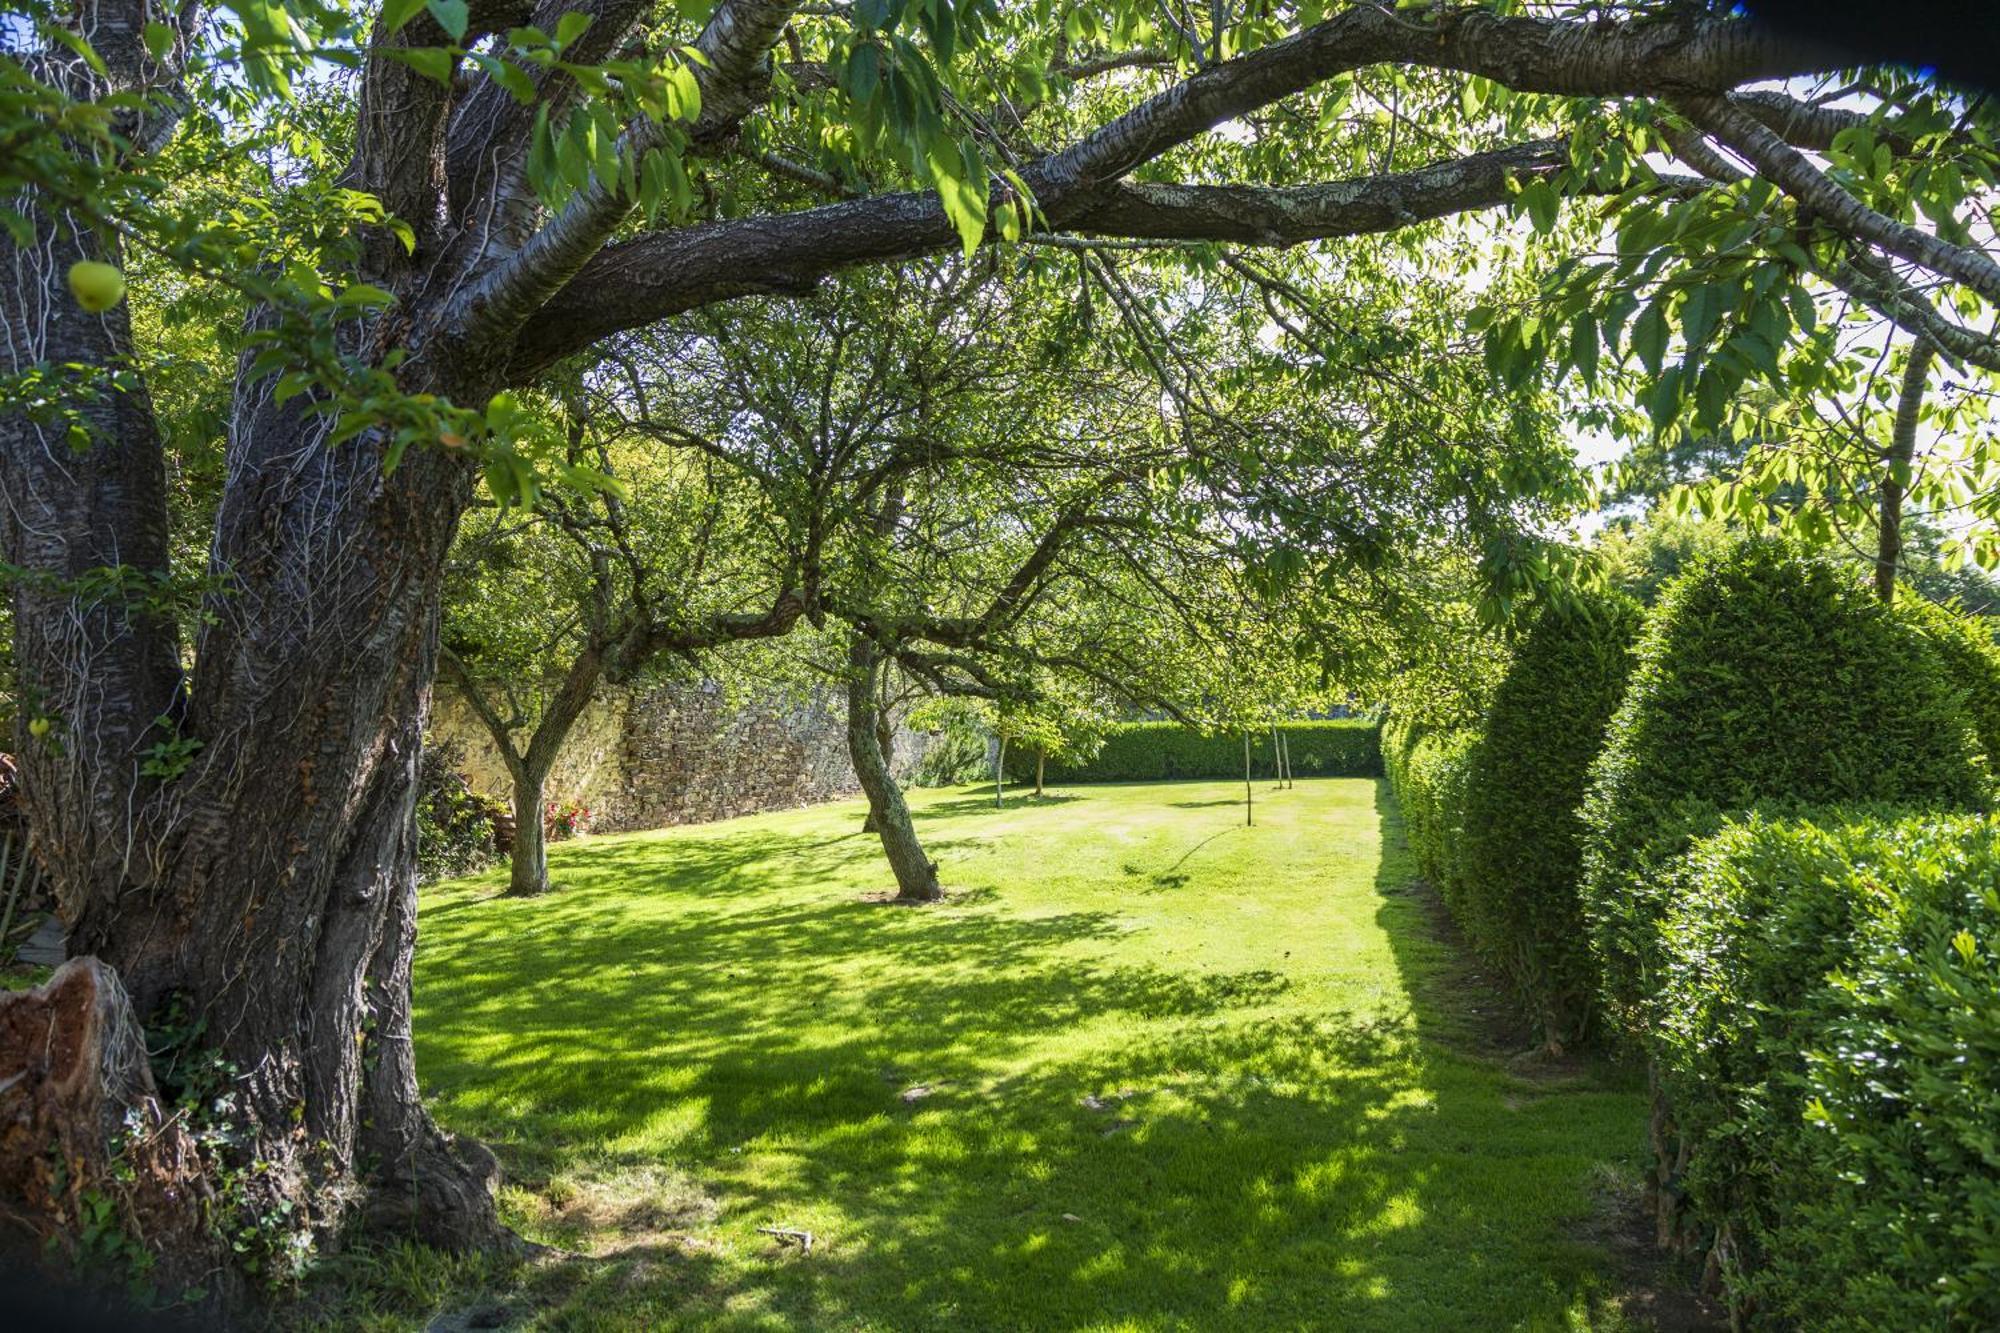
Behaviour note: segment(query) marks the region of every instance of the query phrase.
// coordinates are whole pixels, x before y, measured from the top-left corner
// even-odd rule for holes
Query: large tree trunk
[[[88,315],[67,294],[66,270],[77,257],[120,257],[64,211],[42,208],[30,246],[0,245],[0,375],[71,365],[88,441],[74,449],[61,423],[17,413],[0,420],[6,559],[30,572],[13,586],[18,670],[26,712],[51,724],[42,736],[20,735],[24,804],[75,953],[115,969],[138,1022],[162,1039],[166,1017],[234,1068],[226,1102],[205,1102],[204,1115],[226,1121],[206,1169],[235,1183],[218,1202],[218,1228],[289,1217],[279,1230],[330,1235],[372,1184],[418,1237],[458,1245],[496,1241],[489,1154],[456,1145],[432,1125],[418,1097],[409,1043],[410,963],[415,934],[414,777],[433,673],[440,569],[472,484],[471,464],[437,449],[413,449],[393,471],[379,432],[327,447],[328,419],[274,403],[269,382],[240,379],[227,452],[228,484],[212,537],[212,579],[189,677],[182,679],[183,645],[157,591],[167,577],[167,508],[159,432],[142,386],[114,387],[101,375],[132,352],[126,309]],[[93,7],[94,34],[115,75],[138,64],[142,5]],[[416,351],[401,370],[406,385],[477,403],[497,385]],[[344,326],[349,353],[376,359],[390,341],[362,321]],[[284,1260],[292,1238],[268,1234],[267,1265]],[[138,1199],[123,1219],[134,1226],[148,1208]],[[108,590],[97,571],[120,571]]]
[[[870,803],[870,817],[896,878],[900,901],[929,902],[942,898],[935,864],[928,859],[916,834],[906,801],[889,770],[879,742],[876,724],[879,705],[874,676],[880,668],[880,650],[858,630],[850,642],[847,733],[850,756],[859,781]]]

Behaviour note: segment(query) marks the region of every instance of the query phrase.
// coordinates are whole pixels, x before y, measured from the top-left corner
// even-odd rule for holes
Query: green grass
[[[1382,783],[1323,779],[1280,793],[1259,782],[1257,827],[1243,828],[1240,783],[1086,787],[998,812],[975,790],[913,794],[920,825],[954,899],[917,910],[862,900],[891,884],[855,803],[559,846],[550,858],[558,892],[539,901],[505,900],[496,874],[427,891],[417,967],[419,1066],[444,1124],[488,1141],[508,1167],[503,1212],[526,1235],[588,1257],[544,1265],[508,1298],[511,1317],[536,1328],[1559,1328],[1616,1324],[1611,1254],[1581,1237],[1642,1143],[1642,1099],[1628,1079],[1590,1068],[1526,1078],[1480,1048],[1452,952],[1437,940]],[[759,1225],[811,1230],[811,1256],[778,1245]]]

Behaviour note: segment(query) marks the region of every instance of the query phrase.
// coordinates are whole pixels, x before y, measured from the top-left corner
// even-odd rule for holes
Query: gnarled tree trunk
[[[849,663],[847,737],[851,760],[870,807],[870,817],[896,878],[900,901],[929,902],[942,898],[936,865],[928,859],[916,834],[909,809],[890,771],[880,745],[877,729],[879,702],[875,678],[881,666],[879,649],[861,631],[855,631],[850,642]]]
[[[278,1231],[331,1233],[363,1198],[382,1201],[419,1238],[462,1246],[500,1239],[491,1197],[492,1157],[440,1133],[419,1101],[410,1048],[410,963],[415,934],[414,779],[434,664],[440,569],[474,481],[471,464],[439,449],[412,449],[395,469],[383,431],[328,447],[329,418],[275,402],[268,379],[239,376],[201,626],[185,676],[182,638],[166,606],[168,514],[160,433],[143,386],[103,375],[133,351],[125,307],[89,314],[66,291],[68,267],[78,257],[120,261],[116,247],[63,207],[35,198],[31,244],[0,238],[0,374],[63,373],[89,438],[74,448],[60,423],[19,411],[0,419],[5,558],[29,572],[13,586],[18,672],[27,713],[50,724],[19,736],[25,808],[75,954],[96,958],[128,993],[135,1021],[164,1042],[167,1018],[230,1068],[225,1100],[203,1103],[230,1131],[207,1170],[237,1183],[217,1198],[217,1226],[284,1217]],[[407,336],[404,386],[478,403],[500,385],[477,361],[367,320],[343,326],[349,355],[372,362]],[[146,6],[107,0],[82,15],[109,73],[68,65],[81,95],[158,82],[162,73],[141,46]],[[404,267],[368,276],[422,310],[424,281]],[[128,1190],[125,1220],[136,1227],[154,1206]]]

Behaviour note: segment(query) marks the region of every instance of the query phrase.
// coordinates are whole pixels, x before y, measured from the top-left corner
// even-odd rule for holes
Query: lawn
[[[1598,1069],[1528,1069],[1482,1044],[1479,1004],[1419,893],[1383,783],[1323,779],[1280,793],[1259,782],[1256,827],[1244,828],[1240,783],[1084,787],[994,810],[989,791],[915,792],[912,803],[953,899],[917,910],[866,900],[891,882],[855,802],[561,846],[551,856],[558,892],[540,901],[502,899],[498,874],[428,890],[416,971],[420,1068],[442,1122],[493,1144],[508,1169],[502,1210],[526,1236],[589,1257],[540,1264],[507,1299],[509,1320],[561,1328],[1596,1328],[1619,1323],[1614,1254],[1596,1242],[1606,1193],[1631,1176],[1642,1139],[1642,1096],[1629,1079]],[[810,1255],[758,1227],[812,1232]]]

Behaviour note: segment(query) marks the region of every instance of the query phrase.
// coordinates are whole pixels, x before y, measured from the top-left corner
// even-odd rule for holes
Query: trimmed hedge
[[[1644,1028],[1643,1004],[1662,982],[1658,927],[1669,902],[1661,867],[1728,816],[1768,802],[1802,805],[1880,802],[1959,810],[1972,809],[1983,789],[1961,700],[1924,637],[1855,583],[1851,571],[1805,555],[1789,544],[1760,537],[1696,564],[1666,589],[1638,645],[1632,680],[1593,770],[1584,806],[1583,905],[1608,1004],[1626,1027]]]
[[[1465,728],[1437,729],[1393,721],[1384,728],[1385,770],[1404,821],[1405,834],[1421,874],[1436,888],[1456,918],[1464,909],[1462,860],[1464,811],[1473,753],[1480,743],[1480,732]]]
[[[1966,615],[1936,605],[1905,591],[1898,601],[1898,610],[1923,634],[1941,660],[1947,679],[1960,693],[1961,702],[1973,727],[1976,743],[1984,756],[1988,781],[2000,783],[2000,643],[1995,640],[1992,618]]]
[[[1472,944],[1502,971],[1549,1046],[1556,1051],[1583,1041],[1590,1029],[1597,986],[1579,899],[1582,827],[1579,813],[1591,764],[1603,747],[1606,729],[1623,695],[1643,614],[1637,602],[1624,594],[1581,595],[1540,612],[1520,644],[1487,714],[1483,742],[1469,754],[1455,916]]]
[[[1243,748],[1241,732],[1202,734],[1172,722],[1142,722],[1114,725],[1095,758],[1074,766],[1048,761],[1046,777],[1050,783],[1135,782],[1201,778],[1242,778]],[[1307,777],[1361,777],[1382,775],[1380,724],[1370,718],[1282,723],[1278,729],[1288,739],[1293,773]],[[1252,765],[1255,776],[1269,779],[1273,772],[1269,727],[1252,732]],[[1032,780],[1034,757],[1010,746],[1008,767],[1015,781]]]
[[[2000,1328],[2000,880],[2000,818],[1831,810],[1816,824],[1752,817],[1701,840],[1672,867],[1672,904],[1662,920],[1659,1017],[1644,1038],[1688,1156],[1679,1184],[1721,1259],[1734,1308],[1801,1329]]]

